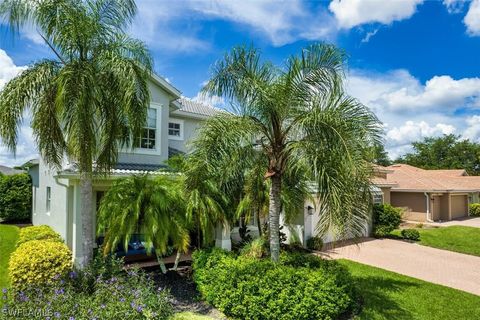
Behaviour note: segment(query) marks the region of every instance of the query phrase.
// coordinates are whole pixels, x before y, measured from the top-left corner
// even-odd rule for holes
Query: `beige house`
[[[469,176],[464,169],[446,170],[426,170],[404,164],[395,164],[385,168],[386,175],[383,179],[375,178],[374,183],[378,181],[384,184],[379,184],[379,187],[387,184],[390,186],[389,190],[382,188],[384,190],[384,203],[390,203],[396,207],[400,207],[405,209],[404,218],[408,220],[424,222],[425,221],[445,221],[468,216],[468,203],[479,202],[480,182],[480,177],[476,176]]]

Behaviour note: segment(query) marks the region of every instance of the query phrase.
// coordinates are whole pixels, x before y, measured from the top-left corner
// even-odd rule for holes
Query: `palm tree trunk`
[[[280,211],[281,201],[280,197],[281,191],[281,177],[276,174],[271,177],[270,197],[269,208],[270,241],[270,247],[271,257],[272,261],[277,262],[279,261],[280,248],[279,229]]]
[[[83,257],[82,261],[79,261],[80,266],[83,267],[89,264],[93,257],[93,240],[94,236],[93,217],[93,196],[92,177],[90,173],[82,173],[80,177],[81,208],[82,224],[82,243]]]
[[[260,217],[260,210],[256,210],[256,218],[257,226],[259,234],[259,237],[263,236],[262,235],[262,231]]]
[[[162,255],[159,251],[156,250],[155,252],[156,254],[157,260],[159,264],[161,270],[164,275],[165,273],[166,275],[167,271],[165,264],[163,260]]]
[[[179,262],[181,255],[181,253],[178,249],[177,252],[175,262],[173,267],[172,270],[176,271],[178,267]]]

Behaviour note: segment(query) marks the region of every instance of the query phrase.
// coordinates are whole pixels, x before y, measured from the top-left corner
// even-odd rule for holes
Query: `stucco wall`
[[[383,200],[385,204],[390,204],[391,202],[391,188],[387,187],[389,188],[381,188],[381,189],[383,193]]]
[[[176,120],[180,120],[183,126],[183,136],[181,139],[169,137],[169,146],[183,152],[188,152],[188,144],[190,140],[196,136],[196,132],[201,125],[204,120],[189,118],[177,115],[171,115],[169,119]]]

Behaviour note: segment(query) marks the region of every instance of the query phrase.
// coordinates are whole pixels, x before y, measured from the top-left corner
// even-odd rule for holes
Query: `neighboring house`
[[[444,221],[468,216],[468,203],[479,202],[480,182],[480,176],[468,176],[465,170],[461,169],[449,170],[426,170],[404,164],[395,164],[388,167],[387,182],[394,184],[391,189],[390,202],[394,207],[401,207],[405,209],[404,219],[416,221]]]
[[[19,170],[9,167],[1,165],[0,166],[0,175],[13,175],[23,173],[25,173],[25,171],[21,170]]]
[[[108,177],[95,179],[93,184],[94,194],[94,213],[103,195],[108,189],[114,180],[118,178],[142,173],[163,174],[157,170],[165,166],[165,162],[171,155],[188,151],[186,142],[195,135],[195,131],[205,119],[220,110],[182,97],[180,91],[174,87],[164,79],[154,75],[149,84],[151,99],[148,115],[147,124],[141,136],[134,140],[134,148],[125,149],[120,152],[118,162]],[[66,243],[72,250],[75,259],[82,256],[81,235],[82,228],[81,223],[79,174],[75,163],[70,163],[66,159],[60,169],[51,168],[41,159],[37,161],[31,161],[26,164],[33,181],[33,192],[32,221],[34,225],[48,224],[65,239]]]

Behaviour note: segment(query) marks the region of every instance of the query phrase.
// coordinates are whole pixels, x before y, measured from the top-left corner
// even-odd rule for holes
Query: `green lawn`
[[[432,247],[473,255],[480,256],[480,228],[461,226],[452,226],[448,227],[445,227],[429,229],[425,229],[419,228],[420,238],[419,244]],[[399,230],[396,230],[392,234],[397,236],[401,235]]]
[[[471,294],[439,285],[426,282],[377,268],[346,260],[340,260],[340,263],[346,266],[355,278],[357,288],[362,298],[362,313],[355,319],[375,320],[380,319],[391,320],[415,319],[422,320],[430,319],[434,320],[469,319],[480,319],[480,296]]]
[[[9,225],[4,225],[0,224],[0,288],[8,287],[9,283],[8,278],[8,274],[7,270],[9,257],[12,252],[14,251],[16,242],[18,237],[19,229],[18,227]]]

